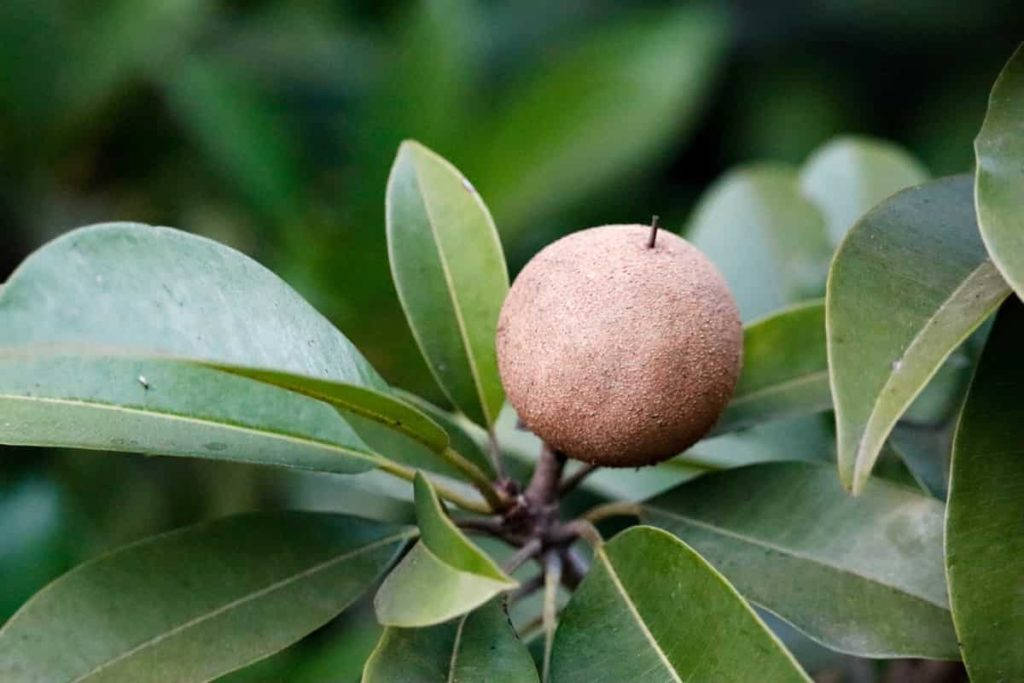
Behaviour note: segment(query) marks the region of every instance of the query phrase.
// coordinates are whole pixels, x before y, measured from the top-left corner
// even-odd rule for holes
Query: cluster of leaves
[[[541,554],[527,541],[517,552],[472,541],[465,529],[487,529],[514,507],[528,434],[515,434],[497,375],[492,335],[509,280],[493,220],[472,184],[447,162],[415,142],[400,146],[387,186],[387,234],[395,287],[426,362],[457,414],[390,387],[346,338],[272,273],[232,249],[176,230],[120,222],[71,231],[30,256],[0,289],[0,441],[8,444],[73,447],[256,463],[347,475],[376,469],[412,482],[415,527],[347,515],[285,511],[222,518],[140,541],[79,566],[34,596],[0,629],[0,678],[7,680],[209,679],[276,652],[331,620],[386,574],[373,599],[376,616],[385,629],[364,670],[364,680],[628,680],[643,672],[665,680],[806,680],[806,673],[752,605],[775,614],[830,649],[867,657],[961,658],[976,680],[1013,680],[1024,675],[1018,567],[1023,557],[1019,393],[1024,381],[1012,349],[1024,333],[1022,224],[1024,51],[1018,51],[997,81],[978,142],[976,176],[925,181],[920,166],[891,148],[847,139],[819,151],[802,169],[757,167],[732,174],[710,192],[695,216],[691,237],[719,263],[728,278],[783,272],[738,296],[747,326],[744,377],[716,435],[687,454],[635,475],[595,472],[581,485],[604,502],[569,524],[579,532],[563,550],[580,566]],[[912,452],[898,438],[900,428],[942,431],[963,387],[940,370],[1006,298],[987,339],[959,417],[948,479],[941,445]],[[735,468],[760,456],[723,457],[724,451],[778,447],[776,429],[798,432],[831,408],[835,415],[838,468],[776,449],[772,461]],[[616,514],[642,521],[606,542],[591,525]],[[815,294],[835,243],[824,302],[793,303]],[[519,625],[508,619],[509,602],[538,609]],[[523,563],[537,557],[543,572],[522,577]],[[886,450],[893,464],[870,476]],[[533,588],[543,588],[542,604],[529,603]]]

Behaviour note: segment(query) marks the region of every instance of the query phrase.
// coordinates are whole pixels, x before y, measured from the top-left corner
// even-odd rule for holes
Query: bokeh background
[[[1024,32],[1024,14],[1014,0],[815,0],[682,3],[599,0],[429,0],[409,1],[3,0],[0,4],[0,282],[29,252],[47,240],[78,225],[107,220],[133,220],[179,227],[227,242],[277,271],[340,327],[391,382],[443,403],[412,341],[390,282],[384,236],[384,186],[399,141],[415,137],[451,160],[473,181],[495,215],[513,274],[539,247],[567,232],[606,222],[645,222],[656,212],[666,228],[683,231],[700,194],[729,168],[761,161],[800,163],[828,138],[851,133],[889,139],[913,153],[934,176],[971,170],[973,138],[981,122],[990,84]],[[4,448],[0,450],[0,622],[46,582],[86,558],[130,540],[211,516],[269,505],[357,506],[360,492],[340,501],[337,489],[303,477],[238,466],[62,451]],[[287,652],[233,677],[237,680],[357,680],[360,663],[376,637],[372,617],[361,607]],[[872,680],[878,668],[808,648],[802,656],[823,680]]]

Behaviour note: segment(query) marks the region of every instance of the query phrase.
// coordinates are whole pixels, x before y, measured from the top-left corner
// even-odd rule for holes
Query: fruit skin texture
[[[742,328],[737,307],[722,275],[698,249],[672,233],[659,230],[654,248],[647,248],[651,227],[640,225],[609,225],[575,232],[547,246],[526,265],[512,285],[500,315],[497,336],[499,370],[507,396],[525,425],[554,449],[570,457],[604,466],[639,466],[652,464],[676,455],[700,439],[714,425],[733,393],[742,362]]]

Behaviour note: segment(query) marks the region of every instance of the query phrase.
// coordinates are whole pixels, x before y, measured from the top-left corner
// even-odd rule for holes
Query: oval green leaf
[[[1024,534],[1020,531],[1024,512],[1024,409],[1021,398],[1024,387],[1024,366],[1020,362],[1020,344],[1024,336],[1024,307],[1015,299],[1006,303],[997,317],[961,414],[953,451],[946,530],[946,562],[953,615],[965,665],[973,681],[1024,681],[1024,594],[1020,571],[1024,564]]]
[[[976,166],[975,184],[978,221],[982,237],[992,260],[1020,298],[1024,296],[1024,170],[1021,161],[1024,157],[1024,130],[1021,126],[1021,112],[1024,107],[1024,45],[1021,45],[1009,60],[993,86],[984,122],[975,142]]]
[[[633,680],[810,681],[793,658],[728,581],[687,545],[662,530],[642,526],[629,529],[596,550],[592,568],[568,604],[557,629],[551,661],[551,681]]]
[[[726,279],[737,302],[743,320],[748,321],[770,314],[790,304],[822,294],[822,287],[832,249],[827,236],[824,220],[818,209],[801,194],[796,170],[783,164],[760,164],[731,171],[709,189],[698,205],[687,231],[687,237],[711,259]]]
[[[0,679],[11,682],[37,680],[115,681],[132,680],[208,680],[280,650],[332,619],[373,583],[413,532],[400,528],[341,515],[288,512],[246,514],[199,524],[134,543],[76,568],[38,593],[0,629]]]
[[[420,541],[440,560],[459,571],[478,575],[514,586],[516,582],[498,567],[492,558],[470,541],[449,517],[430,482],[418,471],[414,480],[414,497],[418,524],[421,534]]]
[[[495,339],[498,316],[509,286],[504,256],[492,217],[474,187],[447,161],[416,142],[407,141],[401,144],[388,180],[386,204],[388,250],[393,279],[410,327],[434,376],[453,404],[477,423],[490,427],[496,419],[504,398],[497,367]]]
[[[263,368],[387,391],[387,385],[349,340],[276,275],[239,252],[211,240],[169,228],[133,223],[108,223],[81,228],[65,234],[33,253],[15,270],[0,293],[0,347],[52,345],[71,345],[144,354],[159,354],[237,366]]]
[[[467,683],[526,683],[539,680],[535,666],[529,652],[510,625],[509,618],[498,600],[493,601],[458,619],[432,627],[412,629],[390,627],[385,629],[376,648],[366,662],[363,673],[362,683],[405,683],[409,681],[455,681]]]
[[[745,428],[765,421],[825,411],[831,407],[825,337],[824,302],[814,301],[790,307],[746,326],[744,332],[744,354],[742,372],[732,399],[712,432],[717,434]]]
[[[929,175],[923,166],[906,151],[891,143],[866,137],[852,136],[841,136],[830,141],[810,155],[800,172],[800,186],[803,193],[820,208],[825,217],[829,235],[833,244],[838,245],[848,231],[863,214],[885,198],[903,189],[925,182]]]
[[[934,181],[896,194],[866,214],[848,234],[832,262],[826,299],[826,328],[831,386],[837,426],[837,454],[841,482],[856,494],[863,488],[878,454],[895,423],[936,372],[952,351],[990,315],[1011,290],[985,254],[975,223],[971,178],[959,176]]]
[[[724,574],[747,599],[781,616],[812,638],[833,649],[865,657],[923,657],[957,659],[957,645],[948,606],[942,556],[943,505],[932,498],[905,487],[872,478],[859,498],[844,495],[829,464],[788,462],[760,464],[707,475],[643,504],[643,519],[682,538]]]
[[[497,595],[514,587],[516,583],[459,570],[443,561],[427,548],[423,542],[418,542],[386,578],[375,596],[374,605],[378,620],[383,626],[420,627],[436,625],[475,609]]]
[[[0,443],[12,445],[56,446],[237,461],[342,473],[364,472],[381,460],[330,406],[297,393],[192,363],[165,359],[4,350],[0,354]]]

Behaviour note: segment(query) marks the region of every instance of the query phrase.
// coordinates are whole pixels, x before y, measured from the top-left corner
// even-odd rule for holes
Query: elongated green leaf
[[[155,353],[222,364],[270,369],[386,391],[388,386],[348,340],[277,276],[242,254],[210,240],[172,229],[135,223],[110,223],[84,227],[63,235],[29,256],[13,273],[0,293],[0,346],[76,345],[143,353]]]
[[[507,615],[496,599],[482,607],[456,620],[428,628],[408,629],[389,627],[383,633],[377,647],[366,662],[362,679],[364,683],[405,683],[411,681],[439,681],[516,683],[538,681],[537,672],[529,653],[512,628]]]
[[[829,390],[823,301],[815,301],[791,307],[747,326],[744,332],[744,355],[742,372],[731,402],[715,427],[713,433],[723,433],[777,418],[825,411],[832,405]]]
[[[439,559],[455,569],[514,585],[515,581],[502,571],[489,556],[470,541],[448,516],[431,484],[419,471],[414,480],[415,501],[417,516],[417,520],[421,533],[421,542]]]
[[[593,566],[566,608],[556,633],[550,673],[553,681],[638,680],[809,681],[801,668],[728,581],[689,547],[664,531],[648,527],[635,527],[625,531],[596,551]]]
[[[787,305],[812,297],[821,296],[831,250],[823,218],[818,209],[801,194],[796,169],[780,164],[761,164],[734,170],[717,182],[702,198],[691,220],[687,237],[714,262],[728,282],[739,307],[742,319],[748,321],[770,314]]]
[[[792,462],[760,464],[705,476],[647,502],[643,508],[646,520],[679,536],[719,569],[746,598],[786,619],[808,635],[833,649],[862,656],[957,658],[957,646],[948,607],[942,556],[942,504],[915,490],[873,479],[857,498],[843,495],[830,465]]]
[[[412,531],[340,515],[286,512],[241,515],[185,528],[129,545],[73,570],[37,594],[0,631],[0,676],[4,681],[57,680],[100,681],[135,680],[208,680],[279,650],[330,620],[372,584]]]
[[[831,385],[837,425],[837,446],[840,478],[846,488],[860,492],[884,442],[896,421],[949,355],[998,305],[1011,291],[987,257],[976,228],[970,177],[958,176],[934,181],[896,194],[866,214],[849,233],[836,255],[830,271],[826,304],[826,324]]]
[[[410,392],[395,387],[393,391],[395,395],[422,411],[445,430],[452,447],[467,459],[479,467],[482,471],[491,475],[495,474],[492,462],[478,441],[468,433],[467,429],[480,429],[465,418],[436,406],[422,398]]]
[[[448,434],[437,423],[417,408],[403,400],[381,391],[354,384],[315,378],[272,370],[213,364],[216,369],[288,389],[325,402],[337,408],[344,414],[350,412],[386,426],[419,442],[436,452],[442,452],[449,444]]]
[[[1021,126],[1021,112],[1024,107],[1024,46],[1020,46],[1007,63],[993,86],[984,122],[975,142],[976,166],[975,185],[977,212],[980,232],[992,260],[1020,298],[1024,296],[1024,171],[1020,160],[1024,157],[1024,130]]]
[[[459,570],[441,560],[422,543],[418,542],[386,578],[375,596],[374,604],[379,623],[388,626],[419,627],[436,625],[475,609],[500,593],[515,587],[516,583]]]
[[[1024,565],[1024,536],[1021,532],[1021,521],[1024,517],[1024,405],[1020,402],[1024,385],[1024,370],[1019,357],[1020,344],[1024,336],[1024,306],[1012,299],[1001,309],[982,356],[961,415],[953,450],[946,532],[946,562],[953,615],[965,665],[973,681],[1008,681],[1024,679],[1024,594],[1021,570]]]
[[[294,392],[183,361],[23,351],[0,351],[0,443],[16,445],[57,446],[227,460],[346,473],[370,470],[379,458],[329,406]]]
[[[494,341],[498,316],[509,285],[503,253],[491,215],[472,185],[448,162],[416,142],[407,141],[401,145],[389,178],[386,203],[388,248],[393,278],[408,321],[425,358],[442,389],[458,408],[478,423],[489,426],[496,420],[504,395],[499,378]]]
[[[514,234],[545,213],[594,194],[613,181],[642,167],[645,160],[664,154],[670,142],[695,120],[727,44],[728,18],[714,5],[701,3],[673,8],[665,12],[644,12],[567,45],[499,98],[507,105],[465,142],[466,167],[490,201],[505,234]]]
[[[838,245],[847,232],[862,215],[882,200],[900,190],[925,182],[928,178],[928,173],[921,164],[904,150],[890,143],[866,137],[843,136],[834,139],[811,154],[800,173],[801,191],[818,206],[825,216],[829,235],[833,244]]]

